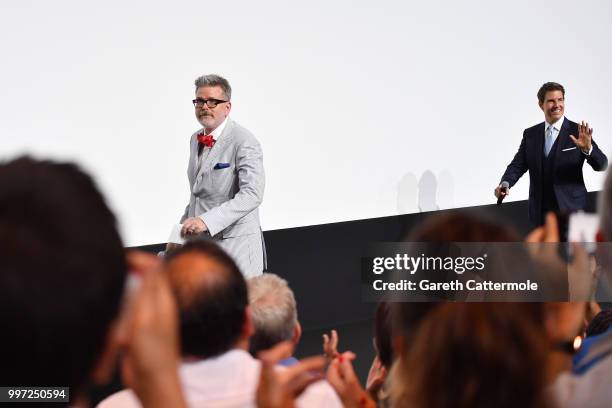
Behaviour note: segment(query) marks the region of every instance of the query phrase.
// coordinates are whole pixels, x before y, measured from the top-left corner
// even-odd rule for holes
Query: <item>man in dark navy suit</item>
[[[552,82],[546,82],[537,93],[540,108],[545,114],[545,122],[539,124],[525,130],[519,149],[503,175],[500,184],[495,190],[495,196],[499,198],[509,194],[509,189],[502,189],[502,183],[506,181],[511,188],[528,169],[530,177],[529,202],[529,221],[535,226],[542,225],[547,212],[569,211],[580,210],[586,207],[586,189],[583,178],[582,168],[585,161],[596,171],[603,171],[607,166],[607,158],[592,139],[593,129],[583,121],[579,124],[571,121],[564,117],[564,103],[565,91],[562,85]]]

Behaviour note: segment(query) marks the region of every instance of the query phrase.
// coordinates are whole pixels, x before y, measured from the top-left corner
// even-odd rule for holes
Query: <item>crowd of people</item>
[[[321,354],[300,360],[294,358],[302,333],[291,283],[271,273],[246,279],[233,258],[211,240],[195,239],[162,257],[123,248],[114,216],[91,178],[73,164],[35,160],[27,157],[0,164],[0,321],[4,346],[0,350],[0,386],[61,386],[70,388],[70,407],[92,407],[89,391],[92,385],[108,383],[117,366],[126,389],[105,398],[98,407],[420,407],[607,407],[612,399],[607,374],[612,373],[612,312],[598,309],[596,302],[485,303],[453,302],[381,302],[376,309],[373,333],[375,355],[367,380],[362,384],[353,368],[354,352],[341,349],[342,333],[334,331],[323,336]],[[522,237],[493,222],[460,213],[435,215],[406,238],[415,241],[481,242],[518,241]],[[606,242],[612,238],[612,178],[610,174],[600,198],[601,235]],[[545,224],[527,236],[529,242],[554,242],[560,240],[555,216],[550,214]]]

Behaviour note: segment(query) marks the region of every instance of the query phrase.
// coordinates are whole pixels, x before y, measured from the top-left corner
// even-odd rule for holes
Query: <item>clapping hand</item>
[[[310,384],[323,378],[322,371],[325,365],[325,360],[322,356],[311,357],[303,359],[298,363],[282,370],[276,369],[276,365],[287,355],[291,355],[293,350],[293,345],[289,342],[283,342],[268,350],[262,352],[258,355],[262,365],[260,373],[259,383],[256,394],[256,399],[257,407],[262,408],[291,408],[295,407],[295,400],[305,389]]]
[[[186,407],[177,372],[180,361],[179,328],[177,306],[161,262],[157,256],[136,251],[131,251],[126,255],[131,270],[140,276],[140,285],[129,295],[117,332],[118,343],[122,349],[121,374],[124,384],[133,390],[140,400],[143,406],[152,407]]]
[[[591,150],[593,129],[589,127],[589,123],[582,121],[578,126],[579,131],[578,138],[573,135],[569,136],[576,146],[581,150],[586,153],[587,153]]]
[[[374,359],[370,369],[368,375],[366,383],[366,390],[370,395],[372,399],[377,400],[379,392],[381,389],[387,377],[387,371],[386,369],[378,357],[377,355]]]
[[[345,408],[372,408],[376,407],[376,403],[372,398],[361,386],[352,366],[352,362],[356,357],[354,353],[350,352],[346,352],[338,355],[329,366],[327,372],[327,379],[329,383],[334,389],[340,398]]]
[[[546,216],[546,221],[544,225],[535,229],[526,237],[525,242],[529,244],[527,247],[535,261],[542,263],[542,267],[547,267],[551,268],[551,273],[567,273],[569,296],[569,301],[586,301],[590,300],[596,283],[596,277],[591,270],[589,256],[583,246],[575,242],[571,243],[572,254],[572,258],[571,262],[567,264],[559,257],[558,250],[558,245],[553,245],[560,242],[559,230],[557,218],[554,214],[549,212]]]
[[[339,355],[337,348],[338,344],[338,335],[336,330],[332,330],[330,335],[323,334],[323,349],[326,359],[330,362]]]

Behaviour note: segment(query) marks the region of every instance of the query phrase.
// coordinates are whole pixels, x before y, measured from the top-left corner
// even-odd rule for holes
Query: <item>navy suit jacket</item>
[[[570,134],[578,138],[578,124],[565,118],[553,148],[555,152],[552,177],[553,188],[560,211],[570,211],[584,209],[586,205],[586,189],[583,178],[582,168],[585,161],[596,171],[603,171],[607,166],[607,157],[592,140],[592,151],[590,155],[585,155],[573,142],[570,138]],[[529,197],[529,219],[533,225],[540,225],[543,221],[542,207],[543,183],[543,154],[545,131],[545,123],[543,122],[524,131],[522,140],[518,151],[504,173],[501,181],[507,181],[511,188],[528,169],[530,180]]]

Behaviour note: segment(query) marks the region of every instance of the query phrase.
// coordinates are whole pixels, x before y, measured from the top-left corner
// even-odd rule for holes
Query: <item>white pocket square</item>
[[[573,150],[577,148],[577,147],[574,146],[574,147],[563,149],[562,152]]]

